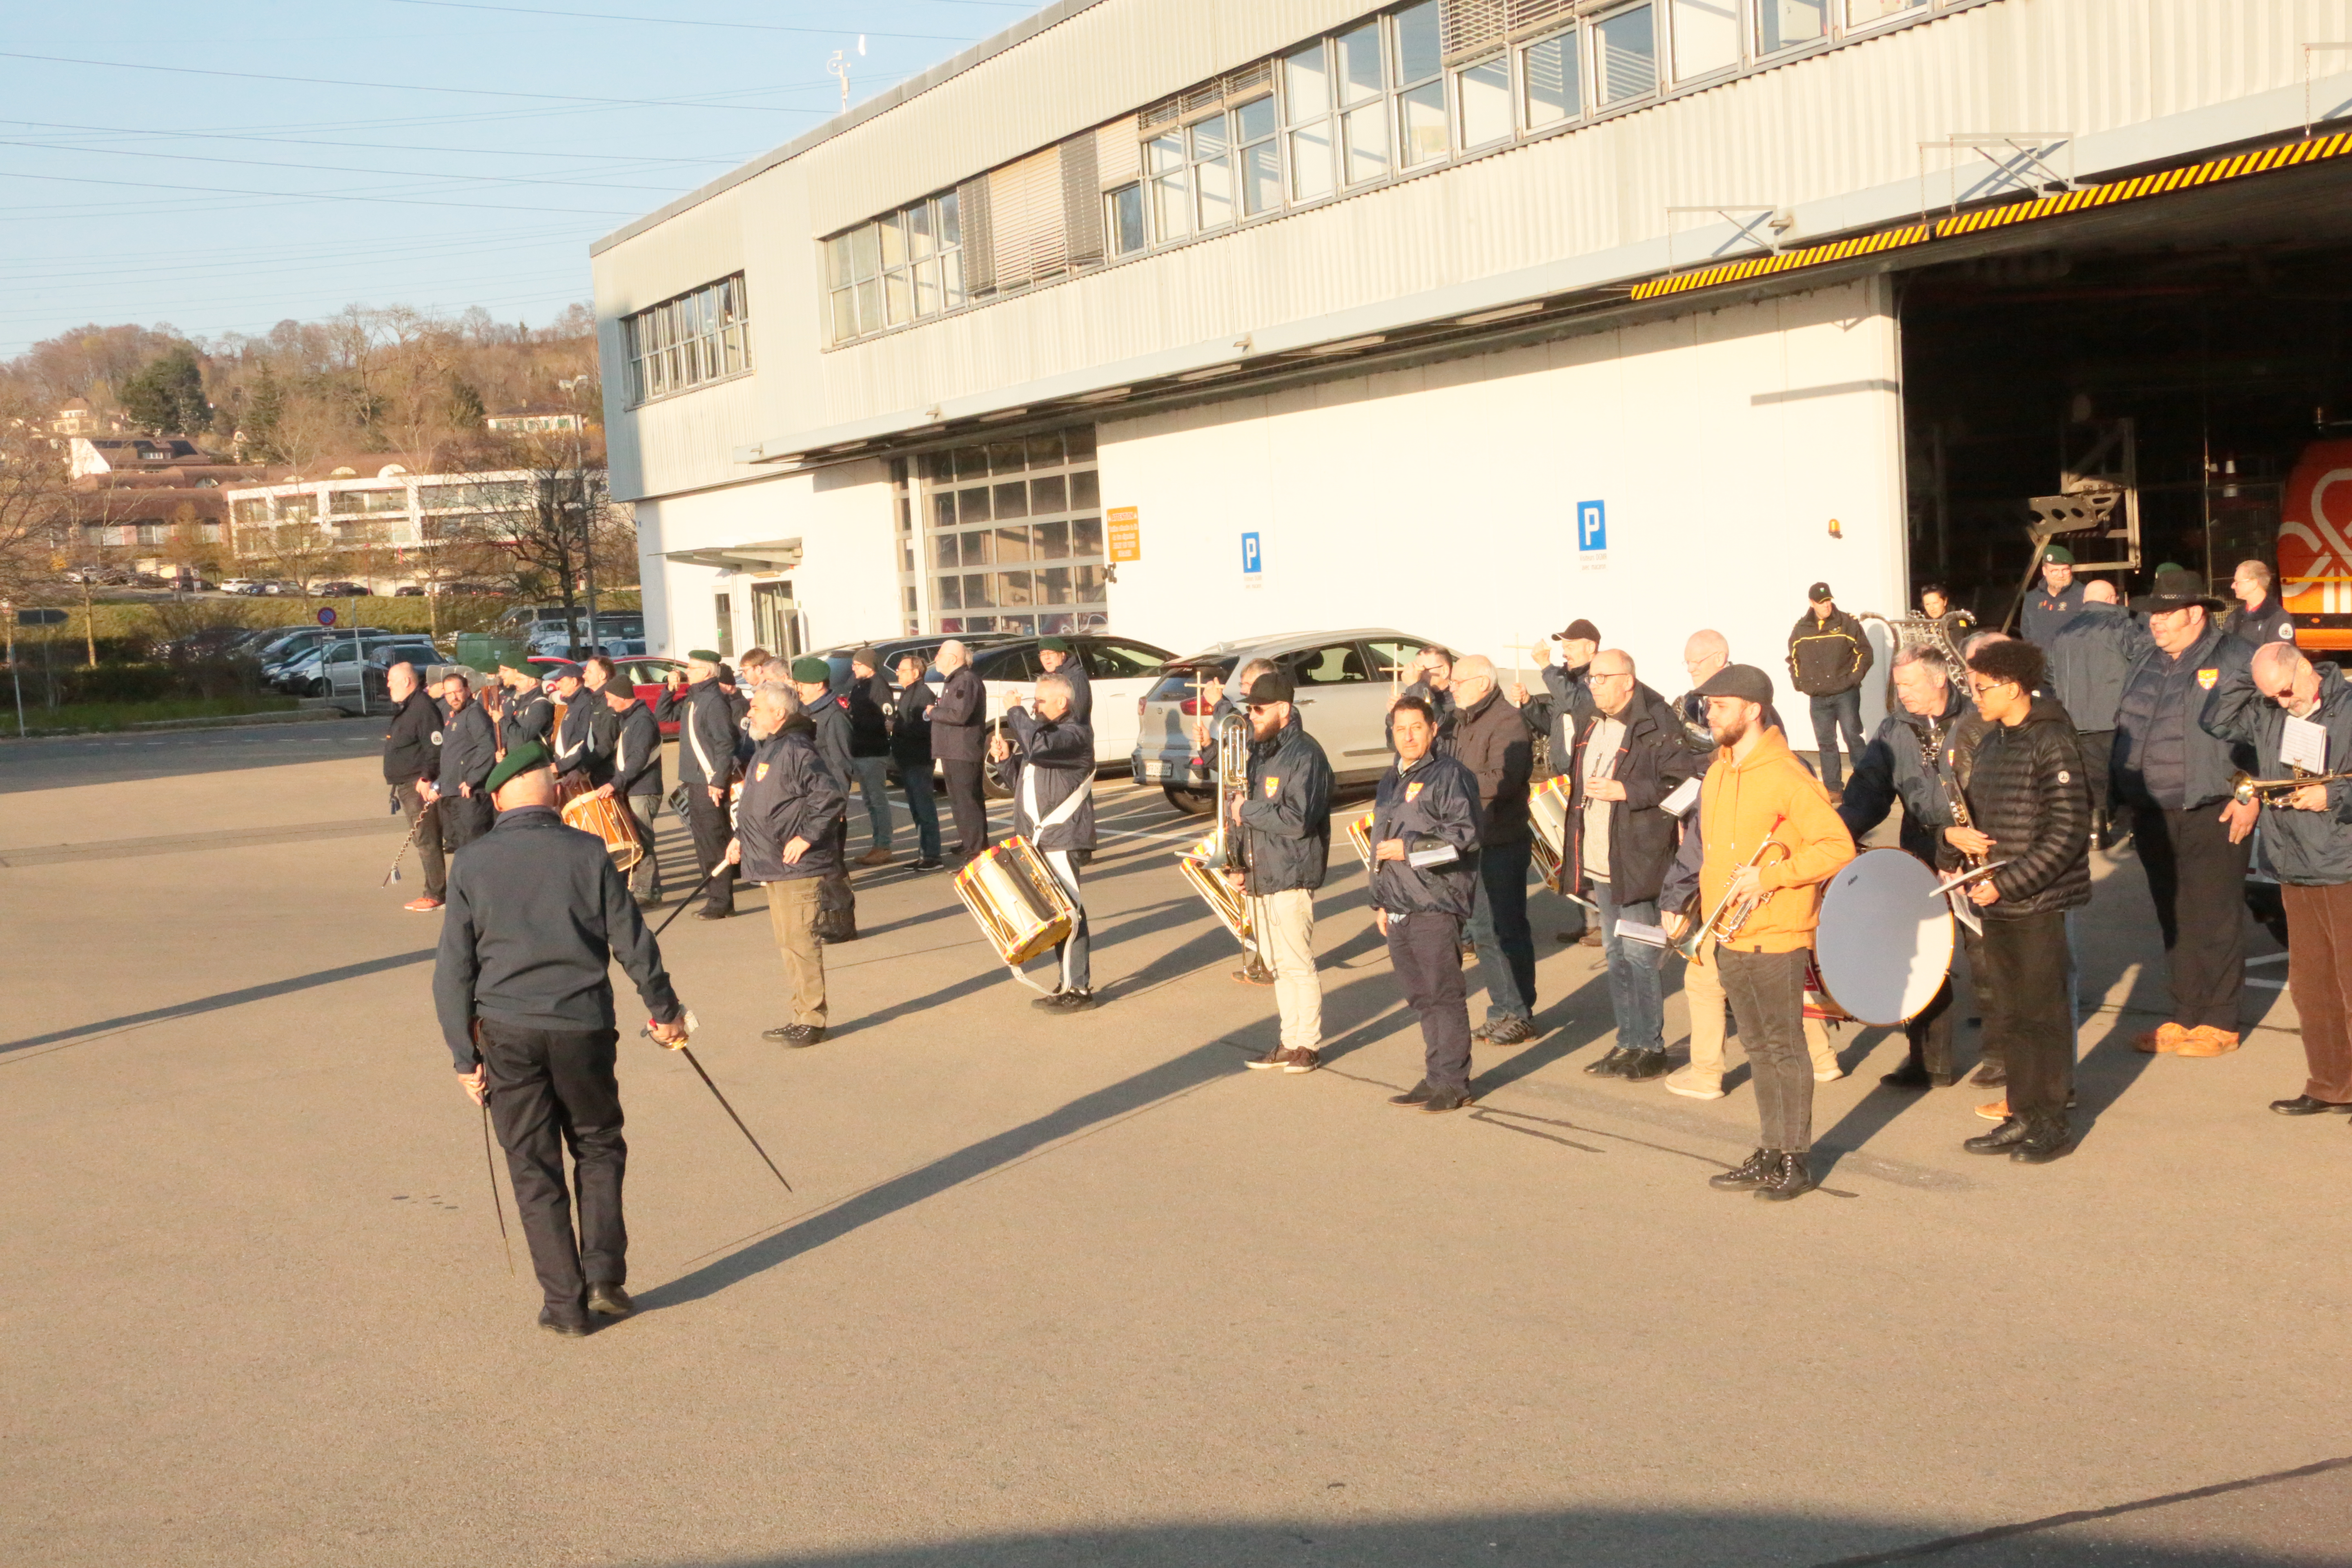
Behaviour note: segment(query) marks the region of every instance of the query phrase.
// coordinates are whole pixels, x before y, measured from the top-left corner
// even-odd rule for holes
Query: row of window
[[[527,504],[527,496],[519,483],[493,482],[417,486],[414,492],[417,508],[423,511],[504,510]],[[239,497],[230,502],[234,521],[243,524],[313,521],[320,515],[319,494],[304,491],[289,495]],[[411,508],[409,487],[385,489],[341,489],[326,492],[326,515],[341,518],[383,515],[407,516]]]
[[[629,395],[633,405],[747,372],[751,366],[751,330],[743,275],[739,272],[624,318],[625,347],[630,368]]]
[[[985,632],[1056,633],[1103,628],[1108,623],[1108,575],[1095,431],[1084,426],[1021,438],[1003,439],[893,460],[901,588],[908,630],[951,633]]]
[[[967,302],[961,229],[957,193],[948,191],[825,241],[825,264],[833,342],[838,342],[957,309]]]
[[[1223,102],[1203,116],[1181,113],[1197,99],[1219,97],[1220,83],[1147,112],[1139,176],[1103,194],[1104,249],[1112,259],[1223,230],[1244,221],[1373,186],[1399,175],[1539,134],[1801,48],[1970,0],[1637,0],[1587,14],[1548,34],[1505,45],[1506,35],[1533,11],[1570,9],[1507,0],[1415,0],[1223,79]],[[831,343],[839,344],[968,304],[961,260],[946,258],[957,196],[950,192],[826,240]]]

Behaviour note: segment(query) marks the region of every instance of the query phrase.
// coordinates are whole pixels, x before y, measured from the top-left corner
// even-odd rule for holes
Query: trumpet
[[[1696,962],[1701,950],[1710,940],[1719,944],[1732,937],[1773,894],[1764,889],[1738,900],[1728,889],[1705,921],[1694,926],[1674,943],[1675,951],[1687,961]],[[1786,817],[1777,818],[1764,841],[1742,865],[1741,869],[1763,867],[1793,858],[1793,850],[1769,836]],[[1768,860],[1768,853],[1778,851],[1778,855]]]
[[[2242,772],[2232,773],[2229,784],[2232,801],[2241,805],[2270,802],[2295,792],[2307,785],[2322,784],[2352,777],[2352,772],[2336,772],[2276,779],[2256,779]]]

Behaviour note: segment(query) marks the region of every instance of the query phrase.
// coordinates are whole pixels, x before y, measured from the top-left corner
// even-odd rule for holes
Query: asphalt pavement
[[[1197,826],[1116,778],[1100,786],[1105,847],[1087,876],[1102,1008],[1066,1019],[1032,1010],[940,876],[898,865],[858,875],[861,940],[827,950],[835,1032],[798,1053],[759,1039],[787,1010],[759,890],[724,924],[681,921],[664,941],[705,1064],[798,1189],[779,1189],[680,1058],[625,1041],[634,1319],[574,1342],[539,1334],[528,1264],[505,1265],[476,1113],[453,1083],[427,994],[438,917],[401,911],[417,879],[380,886],[396,847],[368,724],[0,745],[0,884],[12,1025],[0,1039],[0,1173],[11,1268],[0,1302],[0,1559],[35,1564],[701,1564],[1350,1563],[2249,1565],[2352,1563],[2352,1441],[2328,1368],[2352,1342],[2340,1201],[2352,1127],[2266,1111],[2303,1084],[2293,1008],[2276,988],[2250,991],[2247,1047],[2210,1062],[2140,1057],[2128,1042],[2163,1006],[2161,962],[2135,861],[2100,857],[2098,899],[2082,922],[2084,1146],[2041,1170],[1963,1154],[1984,1090],[1887,1091],[1900,1037],[1849,1028],[1816,1110],[1825,1186],[1784,1206],[1707,1188],[1754,1140],[1751,1091],[1701,1103],[1582,1073],[1611,1042],[1605,988],[1590,950],[1554,942],[1566,906],[1537,892],[1541,1039],[1478,1055],[1475,1110],[1435,1118],[1388,1108],[1420,1058],[1343,839],[1318,908],[1328,1068],[1299,1078],[1243,1070],[1275,1037],[1270,996],[1230,979],[1238,954],[1171,867]],[[675,892],[684,835],[662,817]]]

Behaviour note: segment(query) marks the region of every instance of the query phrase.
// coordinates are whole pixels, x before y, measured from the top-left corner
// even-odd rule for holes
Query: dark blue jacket
[[[832,829],[843,815],[846,797],[844,784],[830,774],[814,749],[814,727],[805,715],[796,715],[756,749],[746,773],[738,805],[736,825],[742,874],[750,880],[761,883],[822,878],[843,870]],[[810,846],[797,861],[788,864],[781,858],[784,847],[796,837]]]
[[[2260,610],[2249,612],[2242,607],[2230,615],[2226,631],[2254,648],[2277,640],[2294,645],[2295,624],[2273,589]]]
[[[1530,731],[1549,737],[1550,763],[1555,773],[1564,770],[1574,743],[1575,732],[1582,721],[1595,711],[1587,683],[1590,665],[1570,671],[1557,664],[1545,665],[1540,675],[1547,692],[1543,695],[1530,694],[1528,701],[1520,708],[1521,718]]]
[[[524,1028],[564,1032],[590,1032],[616,1026],[609,963],[620,961],[654,1018],[673,1023],[683,1015],[657,949],[602,838],[564,826],[552,807],[529,806],[500,813],[494,827],[451,861],[434,984],[437,1016],[457,1071],[470,1071],[478,1058],[470,1029],[476,1017]]]
[[[2021,616],[2021,631],[2023,637],[2046,650],[2059,629],[2084,607],[2084,581],[2077,576],[2062,594],[2052,595],[2037,575],[2037,584],[2027,595]]]
[[[2130,804],[2181,810],[2221,802],[2229,793],[2231,773],[2254,767],[2252,748],[2211,735],[2199,723],[2208,700],[2221,680],[2245,670],[2252,651],[2210,621],[2200,641],[2176,658],[2151,644],[2127,676],[2117,715],[2112,774],[2117,797]]]
[[[648,795],[657,797],[663,793],[662,742],[658,725],[651,710],[640,700],[635,700],[616,715],[618,732],[614,752],[612,782],[616,795]]]
[[[1974,708],[1957,684],[1948,685],[1945,710],[1930,720],[1897,707],[1886,716],[1855,763],[1836,810],[1857,844],[1884,821],[1899,800],[1904,811],[1898,837],[1901,847],[1932,868],[1938,864],[1942,828],[1955,825],[1948,795],[1931,761],[1946,737]]]
[[[1370,839],[1375,848],[1389,839],[1403,839],[1409,850],[1430,839],[1453,846],[1458,854],[1443,864],[1416,868],[1404,860],[1375,860],[1370,880],[1372,905],[1390,913],[1440,912],[1467,920],[1473,909],[1477,862],[1479,804],[1476,782],[1460,763],[1433,751],[1412,764],[1394,763],[1379,784]]]
[[[898,692],[893,700],[890,752],[904,775],[908,770],[919,770],[928,773],[933,763],[930,741],[930,722],[925,712],[938,699],[929,682],[919,680]]]
[[[1329,809],[1332,775],[1325,751],[1305,729],[1295,707],[1286,724],[1272,740],[1252,744],[1247,794],[1241,806],[1249,894],[1263,896],[1288,890],[1319,889],[1327,874],[1330,838]]]
[[[735,777],[736,715],[730,700],[715,677],[683,688],[667,687],[656,700],[656,715],[658,721],[678,723],[678,772],[681,782],[692,785],[725,785]]]
[[[2082,731],[2114,731],[2126,681],[2136,663],[2154,646],[2145,625],[2123,606],[2092,602],[2060,625],[2044,647],[2048,660],[2047,692],[2060,701]]]
[[[1057,721],[1045,720],[1016,705],[1004,716],[1011,755],[1007,764],[1013,800],[1013,831],[1040,850],[1069,851],[1082,858],[1097,847],[1091,785],[1095,771],[1095,740],[1090,727],[1069,717]],[[1042,827],[1038,825],[1080,792],[1084,793],[1065,816]]]
[[[2282,801],[2265,803],[2260,818],[2264,851],[2282,882],[2331,887],[2352,879],[2352,781],[2338,781],[2326,784],[2329,809],[2315,812],[2294,809]],[[2258,777],[2272,778],[2288,776],[2279,754],[2286,711],[2255,689],[2248,671],[2234,671],[2218,685],[2203,711],[2201,723],[2209,732],[2253,748]],[[2352,688],[2335,663],[2322,662],[2314,666],[2320,679],[2317,705],[2307,718],[2327,731],[2327,767],[2332,771],[2352,766]]]
[[[446,726],[436,783],[441,794],[455,795],[462,784],[470,786],[475,795],[486,795],[486,783],[497,762],[497,737],[490,717],[477,700],[469,700],[464,709],[451,718]]]

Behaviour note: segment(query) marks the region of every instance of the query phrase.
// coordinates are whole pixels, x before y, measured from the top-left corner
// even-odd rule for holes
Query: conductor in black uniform
[[[495,829],[453,865],[434,982],[437,1016],[462,1087],[478,1105],[486,1100],[508,1163],[520,1221],[544,1298],[540,1326],[567,1337],[587,1333],[591,1315],[628,1316],[622,1193],[626,1153],[614,1068],[618,1034],[608,965],[617,958],[652,1016],[652,1033],[665,1044],[683,1044],[685,1014],[649,932],[600,837],[564,826],[553,807],[553,783],[545,749],[529,742],[510,752],[488,780],[499,813]],[[568,1186],[562,1157],[568,1144],[574,1163]]]
[[[731,916],[736,869],[725,858],[731,833],[727,792],[737,773],[737,713],[731,695],[722,687],[720,657],[711,650],[692,650],[684,672],[673,671],[655,710],[657,721],[678,723],[678,772],[686,791],[688,820],[697,856],[697,871],[709,877],[709,891],[698,919],[719,920]]]
[[[445,712],[436,701],[420,689],[417,673],[411,663],[395,663],[386,670],[387,692],[394,705],[383,752],[383,774],[415,836],[426,882],[423,895],[404,906],[412,912],[428,912],[444,907],[446,874],[439,811],[431,806],[433,781],[437,773]]]
[[[447,853],[454,858],[460,848],[489,831],[494,816],[488,791],[488,781],[498,762],[497,732],[487,710],[472,699],[467,676],[453,672],[444,678],[443,699],[452,713],[444,729],[439,766],[431,784],[431,798],[440,801],[441,836]]]

